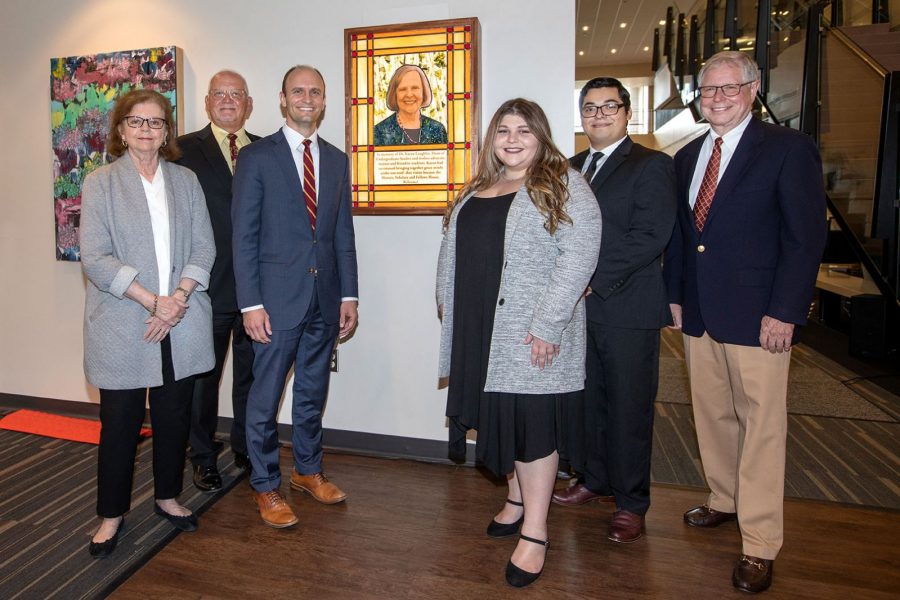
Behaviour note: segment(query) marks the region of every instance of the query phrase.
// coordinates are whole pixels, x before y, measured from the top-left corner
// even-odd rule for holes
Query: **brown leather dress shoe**
[[[758,593],[764,591],[769,588],[772,582],[773,568],[774,561],[742,554],[733,571],[732,580],[734,587],[742,591],[753,593]]]
[[[686,512],[683,517],[685,522],[689,525],[695,527],[709,528],[716,527],[727,521],[736,520],[737,516],[736,513],[723,512],[712,509],[705,505],[700,505]]]
[[[260,513],[262,519],[266,525],[275,528],[285,528],[295,524],[299,521],[278,490],[273,490],[265,492],[257,492],[253,489],[253,495]]]
[[[635,514],[625,510],[617,510],[612,517],[609,527],[607,536],[609,540],[619,543],[631,543],[636,541],[642,537],[644,528],[644,516]]]
[[[316,473],[311,475],[302,475],[293,470],[290,486],[294,489],[301,490],[309,494],[318,501],[325,504],[333,504],[341,502],[345,500],[347,495],[334,484],[329,481],[323,472]]]
[[[614,502],[614,497],[597,494],[588,489],[584,484],[576,484],[568,487],[554,491],[552,498],[552,502],[559,505],[568,506],[576,506],[585,504],[589,502]]]

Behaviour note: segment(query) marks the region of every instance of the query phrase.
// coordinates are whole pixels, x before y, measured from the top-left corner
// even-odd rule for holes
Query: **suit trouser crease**
[[[648,330],[612,327],[589,320],[587,324],[585,419],[586,460],[584,482],[589,490],[604,495],[614,495],[617,507],[642,516],[650,506],[650,476],[654,406],[658,385],[659,345],[659,329]]]
[[[193,393],[189,455],[193,464],[200,466],[216,466],[214,439],[218,424],[219,390],[229,345],[231,339],[233,368],[232,387],[232,400],[233,416],[230,441],[233,452],[246,453],[246,407],[249,390],[252,383],[253,343],[244,331],[241,312],[228,312],[213,314],[213,342],[216,363],[214,369],[197,377]]]
[[[97,515],[106,518],[114,518],[122,515],[130,509],[136,453],[140,430],[145,414],[145,405],[148,398],[147,388],[123,390],[100,389],[100,409],[101,431],[98,459],[98,490]],[[190,424],[191,396],[194,384],[194,376],[175,381],[170,342],[167,336],[161,343],[163,386],[149,388],[149,401],[152,431],[152,446],[154,493],[156,499],[175,499],[182,492],[185,452]]]
[[[295,327],[287,330],[274,330],[269,344],[254,343],[254,379],[250,389],[247,408],[247,448],[252,468],[250,483],[255,490],[262,492],[280,488],[281,479],[277,422],[277,412],[291,366],[295,367],[292,404],[292,437],[294,468],[300,473],[306,475],[321,472],[322,450],[322,414],[328,389],[331,351],[337,337],[339,324],[326,324],[319,309],[317,295],[314,291],[309,309],[303,321]]]
[[[684,335],[686,358],[690,377],[693,409],[701,458],[710,493],[707,504],[715,510],[738,513],[744,553],[764,559],[775,559],[783,543],[783,505],[787,423],[786,400],[790,353],[773,354],[761,348],[718,343],[705,333],[701,338]]]

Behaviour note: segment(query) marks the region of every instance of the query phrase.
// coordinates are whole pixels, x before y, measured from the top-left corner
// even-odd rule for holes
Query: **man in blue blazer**
[[[178,163],[190,169],[196,174],[204,193],[217,248],[217,258],[212,270],[208,292],[213,307],[213,339],[216,364],[213,370],[196,378],[192,402],[189,456],[193,465],[194,486],[205,492],[214,492],[222,488],[222,481],[216,465],[218,447],[214,437],[218,420],[219,386],[231,339],[233,369],[232,398],[233,417],[230,438],[235,464],[243,470],[249,467],[245,436],[245,418],[247,397],[252,380],[253,349],[251,340],[246,336],[236,298],[231,246],[232,240],[232,181],[238,150],[260,138],[244,130],[244,124],[252,112],[253,102],[245,79],[235,71],[222,70],[211,77],[205,104],[211,122],[203,129],[177,138],[183,154]]]
[[[708,59],[700,74],[700,108],[711,127],[710,133],[688,144],[675,157],[679,209],[677,225],[665,257],[665,276],[675,327],[682,327],[700,453],[710,493],[707,503],[686,512],[683,519],[693,527],[713,527],[737,518],[744,548],[731,577],[736,589],[760,593],[771,585],[773,564],[783,540],[783,496],[787,421],[786,398],[791,345],[796,342],[797,327],[806,322],[826,234],[825,203],[820,156],[811,139],[789,128],[770,125],[753,118],[750,112],[759,86],[757,65],[743,52],[721,52]]]
[[[358,281],[347,155],[319,137],[317,128],[325,109],[325,82],[317,69],[300,64],[286,71],[279,99],[287,121],[279,131],[242,149],[234,181],[233,246],[237,296],[246,332],[254,342],[254,378],[247,404],[247,444],[252,468],[250,482],[264,523],[277,528],[292,526],[297,519],[279,491],[281,481],[276,413],[290,368],[295,367],[292,407],[294,469],[290,487],[308,492],[317,500],[329,504],[343,501],[347,496],[327,479],[322,469],[321,416],[328,389],[330,356],[339,336],[350,334],[357,322]]]

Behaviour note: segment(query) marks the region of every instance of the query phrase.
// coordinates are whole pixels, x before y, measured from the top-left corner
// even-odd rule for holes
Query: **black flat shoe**
[[[123,531],[125,526],[124,517],[123,517],[116,531],[112,537],[103,542],[98,543],[91,541],[89,545],[89,554],[95,559],[104,559],[111,555],[116,547],[119,536]]]
[[[182,531],[187,532],[195,531],[198,527],[198,521],[196,515],[193,513],[187,516],[179,516],[168,513],[160,508],[158,504],[154,503],[154,513],[167,519],[173,526]]]
[[[508,537],[517,534],[524,520],[524,515],[514,522],[509,524],[500,523],[493,519],[487,528],[486,533],[489,537],[498,538]],[[507,499],[506,502],[515,506],[524,506],[521,502],[514,501]]]
[[[512,586],[519,588],[528,586],[539,578],[543,571],[543,568],[537,573],[528,572],[516,566],[510,558],[506,568],[506,582]],[[549,548],[549,542],[529,537],[524,535],[520,535],[520,539],[540,545]]]

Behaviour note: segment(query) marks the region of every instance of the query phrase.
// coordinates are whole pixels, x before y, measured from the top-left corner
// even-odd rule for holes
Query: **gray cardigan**
[[[601,238],[601,214],[595,197],[579,172],[568,169],[569,198],[565,208],[573,223],[561,223],[552,235],[543,227],[545,219],[533,204],[524,186],[517,192],[507,216],[504,243],[504,263],[493,326],[485,391],[530,394],[564,393],[583,389],[585,376],[585,315],[582,297],[597,264]],[[470,195],[455,207],[442,243],[437,270],[436,301],[443,309],[439,371],[439,377],[449,377],[452,342],[457,217]],[[560,353],[551,366],[540,369],[530,364],[531,347],[522,343],[528,332],[542,340],[560,345]]]
[[[87,379],[94,386],[106,389],[131,389],[163,385],[160,345],[143,341],[148,311],[138,303],[123,296],[134,279],[153,293],[159,293],[159,278],[152,229],[145,191],[136,167],[127,155],[94,171],[84,181],[82,198],[80,239],[83,271],[88,279],[84,321],[84,366]],[[181,278],[191,278],[199,284],[190,298],[189,307],[183,319],[169,334],[176,380],[213,369],[214,363],[210,301],[205,291],[215,257],[215,244],[203,192],[194,173],[188,169],[160,159],[165,182],[169,216],[171,256],[170,293],[177,287]]]

